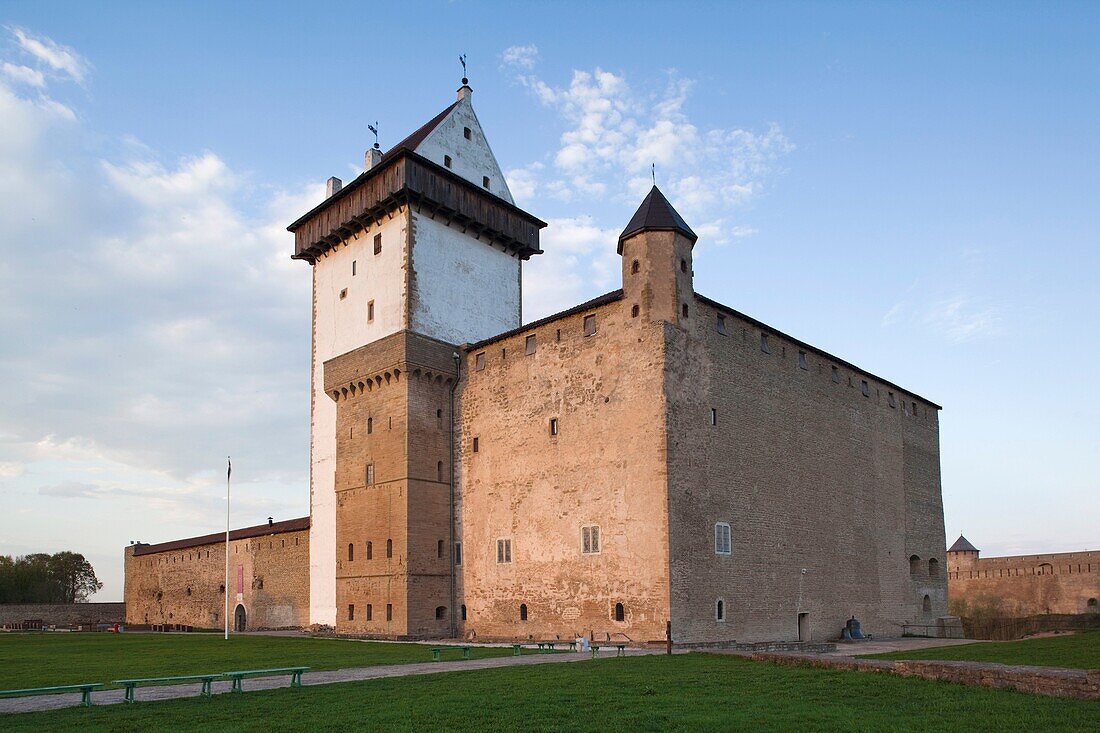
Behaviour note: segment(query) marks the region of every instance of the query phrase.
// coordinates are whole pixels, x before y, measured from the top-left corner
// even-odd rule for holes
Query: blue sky
[[[525,268],[525,318],[533,319],[618,286],[614,238],[639,202],[655,161],[658,183],[701,237],[696,252],[696,289],[940,403],[943,482],[948,542],[962,530],[987,555],[1100,547],[1096,365],[1100,358],[1099,221],[1100,11],[1094,4],[480,4],[476,3],[344,4],[82,4],[38,2],[0,4],[0,475],[0,554],[73,549],[87,553],[106,582],[100,600],[121,598],[121,549],[129,540],[160,541],[219,528],[224,456],[234,454],[238,525],[308,512],[309,267],[293,261],[285,225],[319,200],[327,176],[353,177],[377,119],[385,149],[451,102],[460,74],[457,55],[468,54],[475,106],[520,205],[549,222],[541,256]]]

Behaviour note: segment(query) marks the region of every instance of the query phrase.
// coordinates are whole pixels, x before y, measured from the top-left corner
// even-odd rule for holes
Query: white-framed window
[[[582,554],[598,554],[600,551],[600,530],[599,526],[593,525],[582,527]]]
[[[373,485],[375,481],[374,466],[373,464],[367,464],[366,467],[365,477],[367,485]]]
[[[511,538],[502,538],[497,540],[497,563],[499,564],[512,563]]]
[[[726,611],[724,599],[720,598],[715,601],[715,619],[719,622],[724,622],[726,619]]]
[[[721,522],[717,522],[714,528],[714,542],[715,554],[722,555],[731,555],[731,529],[729,523]]]

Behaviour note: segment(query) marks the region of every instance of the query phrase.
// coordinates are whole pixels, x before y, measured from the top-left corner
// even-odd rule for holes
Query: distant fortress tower
[[[451,397],[457,358],[451,345],[475,342],[521,326],[521,262],[539,251],[539,230],[546,224],[517,207],[472,106],[472,90],[464,78],[455,102],[384,154],[376,147],[366,152],[365,171],[346,186],[330,178],[326,200],[288,227],[295,236],[295,256],[313,267],[311,441],[310,622],[335,626],[338,603],[343,617],[354,604],[342,595],[369,595],[367,586],[383,586],[388,603],[359,609],[362,620],[404,614],[404,598],[427,587],[433,598],[427,607],[450,606],[451,556],[437,537],[450,538],[453,494],[450,451]],[[350,382],[351,397],[367,391],[338,427],[336,399],[344,399]],[[355,548],[362,554],[391,560],[367,574]],[[417,545],[417,522],[426,523],[423,544]],[[339,382],[342,392],[326,391],[326,384]],[[336,460],[343,448],[349,460]],[[366,535],[380,538],[364,545]]]

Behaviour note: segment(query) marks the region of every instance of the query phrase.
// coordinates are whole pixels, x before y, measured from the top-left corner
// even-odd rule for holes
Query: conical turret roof
[[[672,206],[658,188],[654,185],[619,237],[618,244],[618,253],[622,254],[622,243],[626,238],[643,231],[675,231],[690,239],[693,244],[698,238],[680,215]]]
[[[979,552],[979,550],[970,543],[961,533],[959,537],[948,550],[948,552]]]

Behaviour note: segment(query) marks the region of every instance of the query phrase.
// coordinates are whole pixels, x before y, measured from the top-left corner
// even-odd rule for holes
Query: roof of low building
[[[310,516],[268,523],[238,529],[230,531],[230,541],[304,530],[308,530],[310,526]],[[135,546],[134,555],[138,556],[179,550],[198,546],[221,543],[225,543],[225,531],[216,533],[155,544],[139,544]]]
[[[961,533],[959,537],[948,550],[948,552],[979,552],[979,550],[970,543]]]
[[[654,185],[626,226],[619,238],[618,245],[618,253],[621,254],[623,240],[642,231],[675,231],[690,239],[693,244],[698,238],[684,220],[658,188]]]

